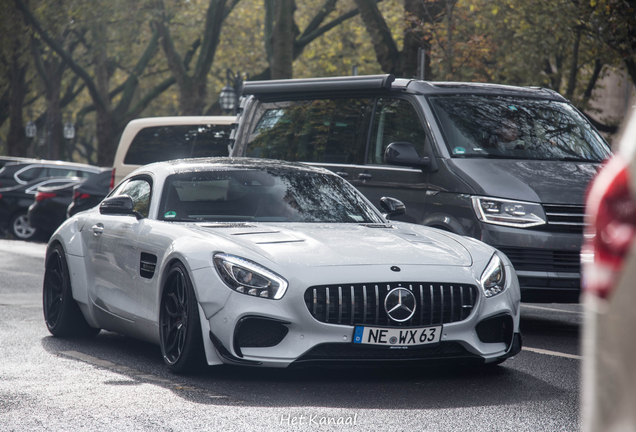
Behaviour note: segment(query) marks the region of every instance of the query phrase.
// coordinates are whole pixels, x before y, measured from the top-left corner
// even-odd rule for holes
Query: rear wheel
[[[160,309],[160,343],[164,361],[172,372],[179,374],[200,369],[205,363],[205,357],[197,302],[191,282],[186,270],[180,262],[171,267],[164,287]]]
[[[13,217],[10,223],[10,230],[12,235],[16,238],[22,240],[29,240],[35,237],[36,233],[36,229],[30,225],[28,220],[28,216],[26,212],[23,212],[18,214]]]
[[[58,244],[49,250],[47,255],[43,288],[43,308],[45,320],[47,327],[51,334],[58,337],[88,336],[98,334],[100,329],[89,326],[72,295],[69,271],[62,246]]]

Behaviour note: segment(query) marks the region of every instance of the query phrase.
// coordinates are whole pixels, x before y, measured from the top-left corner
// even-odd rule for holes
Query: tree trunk
[[[25,81],[27,66],[22,64],[21,66],[17,46],[13,53],[10,73],[11,81],[11,85],[9,105],[10,119],[9,132],[7,138],[7,152],[9,156],[19,156],[23,157],[27,155],[27,150],[23,116],[23,106],[26,93],[26,85]]]
[[[293,77],[293,60],[294,42],[297,36],[294,31],[294,13],[296,5],[294,0],[274,0],[274,22],[272,27],[271,46],[272,52],[270,66],[272,79],[289,79]]]
[[[94,66],[95,86],[100,96],[104,102],[104,105],[98,105],[96,112],[96,132],[98,144],[97,159],[98,166],[108,166],[112,165],[117,144],[113,139],[115,134],[113,128],[113,124],[111,114],[111,102],[109,96],[109,81],[110,77],[108,65],[108,59],[106,49],[106,30],[103,23],[96,23],[92,30],[94,38]]]
[[[572,56],[571,60],[569,77],[565,96],[568,100],[572,100],[574,95],[574,91],[576,86],[578,69],[578,59],[580,42],[582,31],[581,27],[576,29],[575,38],[572,51]]]
[[[400,53],[389,29],[381,13],[378,8],[375,0],[354,0],[357,6],[366,29],[370,36],[379,63],[383,72],[401,75],[399,69],[399,61]]]

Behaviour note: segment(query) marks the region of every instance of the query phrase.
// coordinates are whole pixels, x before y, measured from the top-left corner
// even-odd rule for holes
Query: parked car
[[[636,431],[636,340],[632,331],[636,326],[636,288],[634,282],[636,278],[636,156],[636,109],[622,134],[618,155],[607,163],[592,184],[587,201],[587,219],[589,224],[586,230],[586,242],[582,255],[584,275],[584,292],[585,318],[583,328],[582,398],[582,430],[587,432],[616,431]]]
[[[95,166],[84,164],[60,161],[36,160],[30,160],[23,162],[8,164],[0,169],[0,188],[5,188],[17,185],[24,185],[35,180],[53,177],[76,177],[87,178],[98,173],[102,170]]]
[[[10,235],[17,239],[24,240],[31,240],[37,237],[37,230],[29,224],[28,213],[29,206],[33,203],[38,186],[60,186],[84,180],[83,178],[64,178],[53,178],[37,179],[23,185],[17,185],[7,188],[0,188],[0,232]]]
[[[150,163],[183,158],[229,156],[228,141],[232,127],[236,120],[235,116],[180,116],[176,117],[158,117],[137,119],[130,122],[126,127],[120,139],[114,161],[115,184],[119,183],[124,177],[139,167]]]
[[[0,168],[4,167],[5,165],[23,162],[28,161],[33,161],[34,159],[20,157],[4,156],[0,156]]]
[[[378,208],[383,196],[392,196],[404,202],[408,211],[399,220],[433,227],[482,240],[506,254],[517,269],[524,301],[578,302],[580,291],[580,250],[583,238],[584,190],[603,160],[610,156],[610,147],[585,118],[562,95],[548,89],[469,83],[431,82],[395,78],[391,75],[347,77],[250,82],[244,84],[242,110],[231,155],[300,161],[332,170],[355,186]]]
[[[114,169],[109,168],[100,173],[73,187],[73,194],[72,201],[68,206],[66,210],[67,218],[81,211],[87,210],[99,204],[107,195],[114,185]]]
[[[43,300],[45,322],[55,337],[97,333],[101,328],[160,344],[164,361],[172,372],[185,372],[200,364],[224,364],[277,367],[313,362],[342,362],[425,361],[437,362],[500,363],[522,349],[519,330],[520,294],[516,273],[506,256],[477,240],[417,225],[386,220],[353,186],[327,170],[279,161],[219,158],[177,160],[146,165],[126,177],[97,208],[77,214],[66,221],[50,239],[46,255]],[[389,198],[383,200],[389,218],[404,211],[403,204]]]
[[[76,178],[61,185],[58,184],[54,185],[49,184],[43,185],[37,187],[34,200],[28,208],[27,216],[29,225],[36,229],[43,236],[47,236],[51,234],[66,220],[67,210],[73,200],[74,188],[78,186],[87,180],[83,178]],[[99,176],[95,175],[93,178]]]

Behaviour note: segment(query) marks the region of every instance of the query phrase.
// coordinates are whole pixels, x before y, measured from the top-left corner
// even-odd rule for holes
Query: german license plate
[[[360,326],[356,326],[354,332],[353,342],[357,344],[393,346],[413,346],[436,343],[440,341],[442,330],[442,326],[427,327],[421,328],[384,328]]]

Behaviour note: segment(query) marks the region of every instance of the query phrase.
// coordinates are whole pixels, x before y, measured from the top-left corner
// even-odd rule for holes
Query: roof
[[[320,95],[372,93],[388,93],[395,91],[426,95],[453,94],[481,94],[524,97],[553,100],[568,101],[559,94],[549,89],[534,87],[522,87],[496,84],[461,82],[434,82],[409,79],[397,79],[391,74],[381,75],[354,76],[258,81],[248,81],[244,83],[242,94],[247,95],[254,95],[261,99],[272,99],[289,98],[292,93],[294,99],[299,98],[305,95],[313,97]]]

